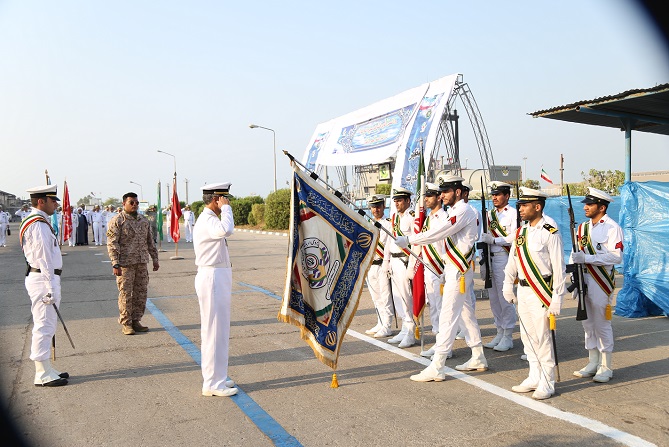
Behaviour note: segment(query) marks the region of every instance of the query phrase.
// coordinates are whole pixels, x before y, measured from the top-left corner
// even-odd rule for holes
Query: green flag
[[[161,183],[159,180],[157,188],[157,211],[156,222],[159,240],[162,241],[163,239],[163,217],[161,201]]]

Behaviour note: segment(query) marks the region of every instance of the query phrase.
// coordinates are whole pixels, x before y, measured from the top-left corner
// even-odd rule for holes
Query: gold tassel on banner
[[[608,320],[612,320],[612,310],[611,305],[607,303],[606,307],[605,308],[605,319]]]
[[[417,324],[415,328],[415,333],[414,335],[416,339],[420,339],[420,328]]]
[[[332,377],[331,388],[338,388],[339,386],[339,385],[336,373],[333,373]]]
[[[463,273],[460,278],[459,286],[459,290],[461,294],[464,294],[466,292],[465,281],[465,277]]]

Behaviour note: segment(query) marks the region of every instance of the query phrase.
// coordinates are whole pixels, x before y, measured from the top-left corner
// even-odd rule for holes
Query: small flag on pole
[[[424,278],[424,263],[418,262],[412,257],[410,262],[413,264],[414,274],[412,283],[413,301],[413,315],[418,328],[420,325],[420,320],[425,306],[426,296]],[[426,188],[425,181],[425,172],[423,150],[421,146],[418,170],[415,211],[415,216],[413,229],[414,233],[419,233],[423,231],[423,227],[425,220],[425,192]],[[416,253],[420,256],[422,250],[419,246],[419,251]]]
[[[67,241],[72,235],[72,212],[70,203],[69,192],[68,186],[66,180],[64,183],[63,204],[62,208],[63,222],[62,227],[63,237],[63,241]]]
[[[178,197],[177,192],[177,183],[176,172],[173,181],[173,192],[172,197],[170,219],[171,231],[171,235],[174,242],[178,243],[180,236],[179,220],[182,214]]]
[[[164,237],[163,234],[163,219],[161,199],[161,183],[159,180],[157,187],[157,215],[156,222],[159,240],[162,241]]]
[[[547,182],[548,183],[553,184],[553,182],[549,177],[547,173],[542,166],[541,171],[541,179]]]

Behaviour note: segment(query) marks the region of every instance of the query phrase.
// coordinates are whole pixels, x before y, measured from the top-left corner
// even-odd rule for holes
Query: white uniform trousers
[[[76,245],[77,225],[72,224],[72,232],[68,240],[68,243],[71,247]]]
[[[441,284],[440,278],[426,268],[424,270],[424,278],[426,298],[429,303],[429,309],[430,319],[432,326],[432,330],[435,334],[439,332],[439,317],[442,305]]]
[[[102,226],[101,222],[93,222],[93,233],[95,245],[101,245],[101,232]]]
[[[407,259],[406,257],[393,257],[390,262],[392,273],[392,294],[398,319],[402,320],[404,324],[408,324],[412,328],[414,327],[413,312],[413,305],[412,292],[407,272],[407,267],[403,261]]]
[[[529,374],[525,384],[533,386],[539,391],[554,393],[555,380],[554,375],[555,363],[552,348],[549,321],[546,310],[532,288],[518,285],[517,293],[520,332],[525,354],[529,363]]]
[[[378,313],[379,322],[385,327],[390,327],[392,322],[393,314],[393,300],[390,288],[390,281],[383,269],[383,265],[372,265],[369,270],[367,276],[367,283],[368,289],[375,307]]]
[[[605,309],[609,301],[608,297],[590,274],[585,274],[584,276],[587,287],[586,302],[586,306],[588,318],[582,322],[585,333],[585,348],[589,350],[593,349],[597,349],[601,352],[613,352],[614,342],[611,320],[606,320],[605,315]]]
[[[102,246],[107,244],[107,238],[106,234],[107,230],[107,224],[105,223],[101,223],[101,229],[100,238]]]
[[[453,267],[447,268],[444,273],[445,279],[441,311],[439,318],[439,331],[436,337],[435,354],[441,354],[445,355],[451,351],[460,323],[465,332],[466,343],[470,347],[481,345],[481,338],[479,326],[475,316],[471,295],[474,285],[472,267],[465,274],[465,293],[460,293],[460,272]]]
[[[50,304],[48,305],[42,302],[42,298],[48,293],[48,289],[40,273],[32,272],[25,279],[25,285],[31,300],[31,311],[33,319],[33,325],[30,360],[35,361],[44,361],[50,359],[51,349],[51,341],[56,331],[57,321],[57,315],[54,307]],[[60,276],[55,276],[57,283],[57,289],[60,290]],[[56,306],[60,306],[60,297],[55,302]]]
[[[186,242],[193,242],[193,225],[189,222],[187,222],[185,226],[185,236]]]
[[[203,390],[212,389],[224,389],[228,371],[231,302],[232,268],[224,268],[199,267],[195,280],[195,287],[199,302],[201,319],[201,364],[203,379]]]
[[[6,245],[6,233],[8,224],[4,223],[0,223],[0,246],[2,246]],[[0,211],[1,214],[4,211]]]
[[[504,270],[508,260],[508,254],[505,252],[497,252],[490,257],[491,261],[492,279],[492,288],[488,289],[490,305],[493,314],[495,325],[498,329],[514,329],[516,322],[516,313],[514,305],[506,301],[502,292],[505,275]]]

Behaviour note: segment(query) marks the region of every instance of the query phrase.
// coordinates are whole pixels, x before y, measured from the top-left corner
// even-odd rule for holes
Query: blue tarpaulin
[[[621,190],[621,204],[620,221],[624,234],[624,250],[623,255],[624,271],[624,282],[616,300],[616,315],[634,318],[669,314],[669,183],[653,182],[636,183],[632,182],[624,185]]]

